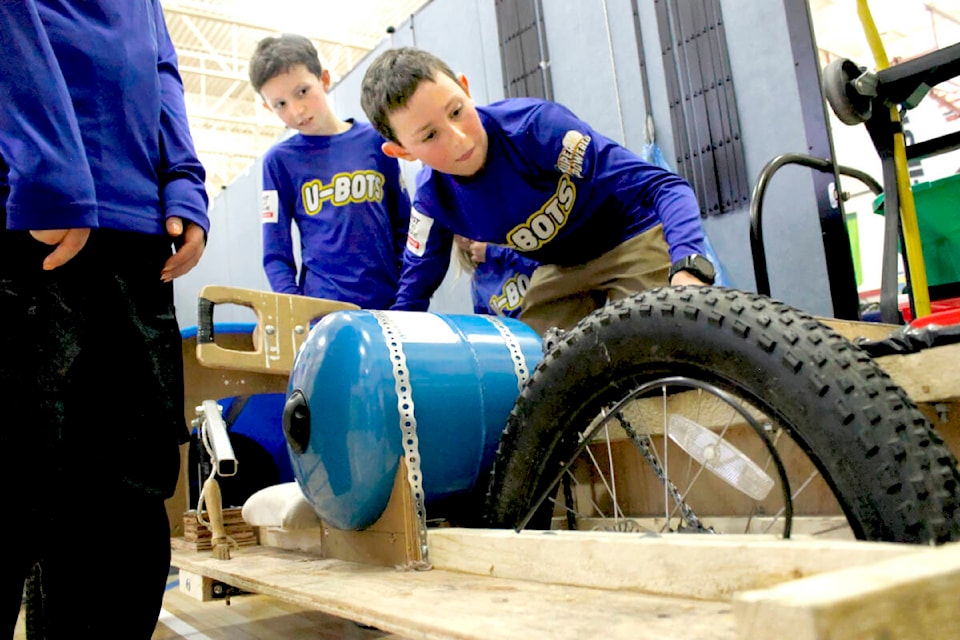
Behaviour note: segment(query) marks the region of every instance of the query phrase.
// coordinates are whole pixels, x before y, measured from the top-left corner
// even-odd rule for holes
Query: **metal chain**
[[[369,311],[376,319],[383,333],[390,355],[398,403],[399,423],[402,434],[402,441],[407,467],[407,478],[411,491],[417,518],[420,541],[421,565],[413,568],[429,568],[426,516],[417,432],[417,424],[408,369],[402,343],[402,334],[396,324],[386,313],[376,310]]]
[[[661,482],[666,486],[668,491],[679,507],[683,520],[698,532],[714,532],[712,528],[704,527],[701,521],[685,501],[673,482],[669,480],[651,450],[652,444],[649,435],[640,436],[621,411],[613,414],[621,424],[625,431],[639,449]],[[667,435],[663,434],[666,448]]]

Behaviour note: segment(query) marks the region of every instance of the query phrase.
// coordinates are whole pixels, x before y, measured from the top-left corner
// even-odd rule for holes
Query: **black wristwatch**
[[[698,254],[691,254],[673,263],[669,271],[668,279],[671,280],[676,273],[680,271],[686,271],[700,280],[708,284],[713,284],[716,276],[716,272],[714,267],[710,260],[703,256]]]

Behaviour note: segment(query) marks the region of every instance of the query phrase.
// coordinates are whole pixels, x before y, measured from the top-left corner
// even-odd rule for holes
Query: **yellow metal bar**
[[[900,214],[911,287],[911,291],[917,318],[931,314],[931,306],[914,199],[909,177],[904,137],[901,127],[894,136],[894,162],[896,170],[897,188],[900,204]],[[877,28],[869,8],[867,0],[857,0],[857,12],[878,69],[886,69],[889,65],[889,61]],[[896,106],[890,106],[891,123],[900,124],[899,112]]]
[[[894,154],[897,177],[898,193],[900,197],[901,216],[906,254],[909,270],[910,284],[917,318],[931,315],[931,304],[929,296],[929,287],[926,272],[914,199],[908,171],[908,162],[906,156],[904,135],[901,131],[894,135]],[[891,117],[899,121],[899,115],[896,107],[891,107]]]
[[[867,0],[857,0],[857,13],[863,27],[865,35],[869,45],[878,69],[886,69],[889,65],[889,60],[886,53],[876,25],[869,8]]]

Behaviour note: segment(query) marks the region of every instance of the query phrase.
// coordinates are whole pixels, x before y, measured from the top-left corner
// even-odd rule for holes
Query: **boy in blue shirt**
[[[395,301],[411,207],[402,182],[398,161],[381,154],[382,137],[368,124],[338,119],[326,97],[331,82],[328,70],[322,69],[315,47],[306,37],[289,34],[261,39],[250,61],[249,74],[252,86],[263,99],[265,106],[297,133],[273,146],[263,158],[261,206],[264,268],[273,291],[354,303],[368,309],[388,309]],[[293,246],[292,225],[299,229],[301,268],[298,276]]]
[[[12,552],[0,555],[0,628],[12,637],[21,605],[25,578],[39,561],[43,599],[44,638],[119,637],[141,640],[151,639],[160,611],[170,568],[170,528],[164,500],[173,494],[180,474],[180,445],[188,440],[184,411],[182,344],[173,301],[173,279],[188,272],[201,258],[208,226],[205,175],[192,144],[176,57],[158,0],[21,0],[0,3],[0,217],[0,400],[5,412],[0,448],[5,457],[0,472],[5,508],[18,519],[5,535]],[[115,577],[92,563],[107,556],[122,558],[124,587],[115,590]],[[108,535],[94,514],[112,512],[124,534]],[[103,593],[111,592],[109,607],[104,608]]]
[[[405,263],[395,309],[424,310],[446,272],[453,234],[510,247],[539,262],[523,302],[521,319],[542,334],[553,326],[564,330],[607,302],[656,286],[712,283],[713,270],[704,253],[700,211],[691,187],[680,177],[648,163],[596,131],[560,104],[519,97],[478,108],[473,104],[465,77],[457,77],[443,61],[415,47],[387,50],[370,65],[363,80],[361,103],[368,118],[386,140],[382,151],[391,157],[421,161],[425,166],[418,175]]]
[[[539,265],[510,248],[483,242],[477,242],[454,234],[455,253],[460,270],[470,275],[471,294],[474,313],[519,318],[522,303],[530,282],[530,277]]]

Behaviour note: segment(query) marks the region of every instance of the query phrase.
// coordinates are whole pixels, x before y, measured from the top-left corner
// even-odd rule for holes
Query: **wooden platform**
[[[260,533],[272,545],[235,548],[229,560],[215,560],[209,552],[174,547],[173,565],[206,580],[215,580],[324,615],[371,625],[390,637],[477,639],[690,638],[776,640],[928,639],[960,637],[960,543],[934,548],[880,543],[798,538],[786,541],[761,536],[627,535],[621,533],[488,531],[432,528],[428,534],[431,571],[415,571],[354,561],[355,556],[320,557],[321,548],[341,554],[353,544],[332,544],[339,537],[317,530]],[[960,453],[960,384],[954,365],[960,358],[960,344],[909,355],[878,358],[877,362],[920,405],[955,453]],[[296,353],[286,343],[299,333],[279,331],[276,345],[260,345],[241,367],[233,354],[211,373],[196,360],[185,366],[190,391],[188,402],[243,392],[283,391],[288,363],[271,355]],[[828,320],[842,336],[883,339],[894,326]],[[179,521],[183,499],[168,505]],[[403,527],[396,526],[379,537],[392,539]],[[397,546],[409,546],[408,534],[394,540]],[[281,315],[278,304],[271,305],[269,319]]]
[[[249,594],[231,598],[229,603],[224,600],[201,602],[181,591],[179,576],[175,573],[169,577],[157,626],[151,640],[403,640],[403,637],[379,630],[362,627],[354,622],[326,614],[312,607],[302,606],[260,594]],[[28,640],[24,613],[22,609],[11,640]],[[107,623],[101,637],[125,638],[124,629],[111,628]],[[109,607],[109,596],[105,596],[105,607]],[[91,615],[99,615],[103,612],[91,611]]]
[[[467,639],[618,638],[816,639],[956,637],[960,606],[960,544],[934,548],[894,544],[812,539],[782,540],[752,536],[663,535],[635,536],[614,533],[485,531],[450,528],[429,531],[432,571],[409,571],[341,561],[277,547],[248,547],[236,550],[231,560],[214,560],[209,553],[175,550],[173,564],[182,569],[333,616],[361,622],[402,637]]]
[[[732,613],[729,603],[691,601],[659,596],[477,576],[447,570],[409,571],[322,559],[302,553],[261,547],[240,550],[232,560],[218,563],[210,559],[185,558],[177,552],[174,564],[239,586],[343,618],[353,619],[408,638],[449,638],[487,640],[494,638],[588,638],[602,636],[611,640],[679,637],[681,630],[689,637],[709,637],[719,640],[736,638]]]
[[[403,640],[400,636],[374,629],[364,628],[351,621],[331,616],[311,607],[305,607],[260,594],[249,594],[231,598],[229,604],[223,600],[201,603],[179,590],[179,577],[173,575],[169,580],[159,621],[151,640],[396,640]],[[13,640],[25,640],[21,637]]]

